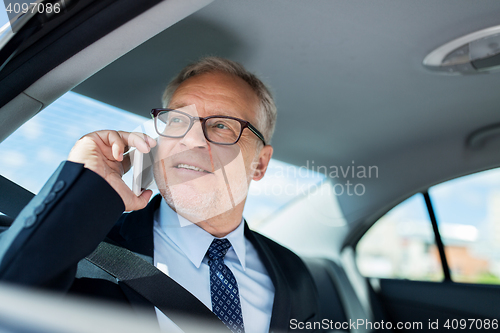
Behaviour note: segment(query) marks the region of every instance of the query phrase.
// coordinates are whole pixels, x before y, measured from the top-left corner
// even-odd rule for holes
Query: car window
[[[0,166],[0,174],[33,192],[38,193],[46,181],[62,161],[66,159],[75,142],[82,136],[90,132],[101,129],[118,129],[131,131],[147,119],[105,104],[72,92],[68,92],[24,124],[0,144],[0,152],[2,159]]]
[[[43,185],[61,162],[65,160],[74,144],[78,139],[89,132],[105,129],[131,131],[140,130],[149,119],[106,104],[73,92],[68,92],[24,124],[0,144],[0,153],[2,157],[0,165],[0,174],[35,193],[39,192]],[[314,189],[326,179],[325,175],[295,166],[273,159],[270,163],[265,177],[260,182],[252,182],[245,207],[244,215],[250,225],[256,227],[284,207],[294,202],[295,198],[304,196]],[[132,173],[128,172],[123,178],[130,187],[132,182]],[[155,194],[159,192],[153,188]]]
[[[436,219],[439,235],[444,247],[444,252],[452,281],[459,282],[485,284],[500,284],[500,168],[490,170],[454,179],[431,187],[428,191],[429,197]],[[443,280],[443,270],[428,211],[424,199],[424,195],[419,193],[398,205],[377,221],[360,240],[357,246],[357,262],[360,272],[367,277],[390,278],[400,278],[427,281]]]
[[[452,280],[456,282],[500,284],[500,169],[494,169],[459,178],[431,187],[429,191],[438,222],[441,236],[445,247],[445,251],[450,270]]]
[[[356,249],[358,267],[362,275],[367,277],[390,278],[430,281],[439,281],[443,279],[443,272],[438,250],[435,244],[433,231],[422,193],[418,193],[406,200],[391,210],[378,220],[366,233],[359,242]]]

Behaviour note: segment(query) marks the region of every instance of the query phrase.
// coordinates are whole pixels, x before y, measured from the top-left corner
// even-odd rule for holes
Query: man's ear
[[[254,166],[254,173],[252,178],[255,182],[263,178],[267,169],[269,163],[273,153],[273,148],[269,145],[265,145],[261,150],[259,154],[258,158],[254,163],[253,168]]]

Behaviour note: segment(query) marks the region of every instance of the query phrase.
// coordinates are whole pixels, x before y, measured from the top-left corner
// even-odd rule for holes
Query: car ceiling
[[[300,166],[313,162],[317,166],[378,165],[380,176],[366,182],[373,190],[361,198],[340,198],[350,221],[381,212],[419,189],[451,177],[500,164],[498,150],[488,150],[482,153],[469,153],[464,146],[467,135],[480,128],[500,122],[500,93],[500,73],[464,76],[436,74],[424,68],[422,62],[427,54],[443,44],[469,33],[500,24],[500,1],[411,0],[317,0],[313,1],[293,0],[216,0],[120,58],[78,86],[74,91],[147,117],[149,109],[160,106],[160,96],[165,85],[182,67],[204,55],[218,55],[240,62],[270,85],[277,102],[279,117],[273,143],[276,159]]]

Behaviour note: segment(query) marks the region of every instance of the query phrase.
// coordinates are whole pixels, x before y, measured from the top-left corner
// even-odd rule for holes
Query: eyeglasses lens
[[[241,133],[242,128],[241,123],[237,120],[219,117],[216,117],[207,119],[204,125],[204,129],[205,137],[210,141],[214,143],[227,144],[232,144],[236,142]],[[170,111],[163,111],[159,113],[155,122],[157,131],[160,135],[173,138],[179,138],[185,136],[190,129],[192,118],[183,113],[174,110]]]

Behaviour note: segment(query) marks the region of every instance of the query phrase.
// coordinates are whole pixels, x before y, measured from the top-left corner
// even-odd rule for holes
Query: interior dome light
[[[491,72],[496,70],[500,70],[500,26],[495,26],[466,35],[443,45],[430,53],[424,58],[423,65],[427,68],[436,71],[449,74],[474,74]]]

